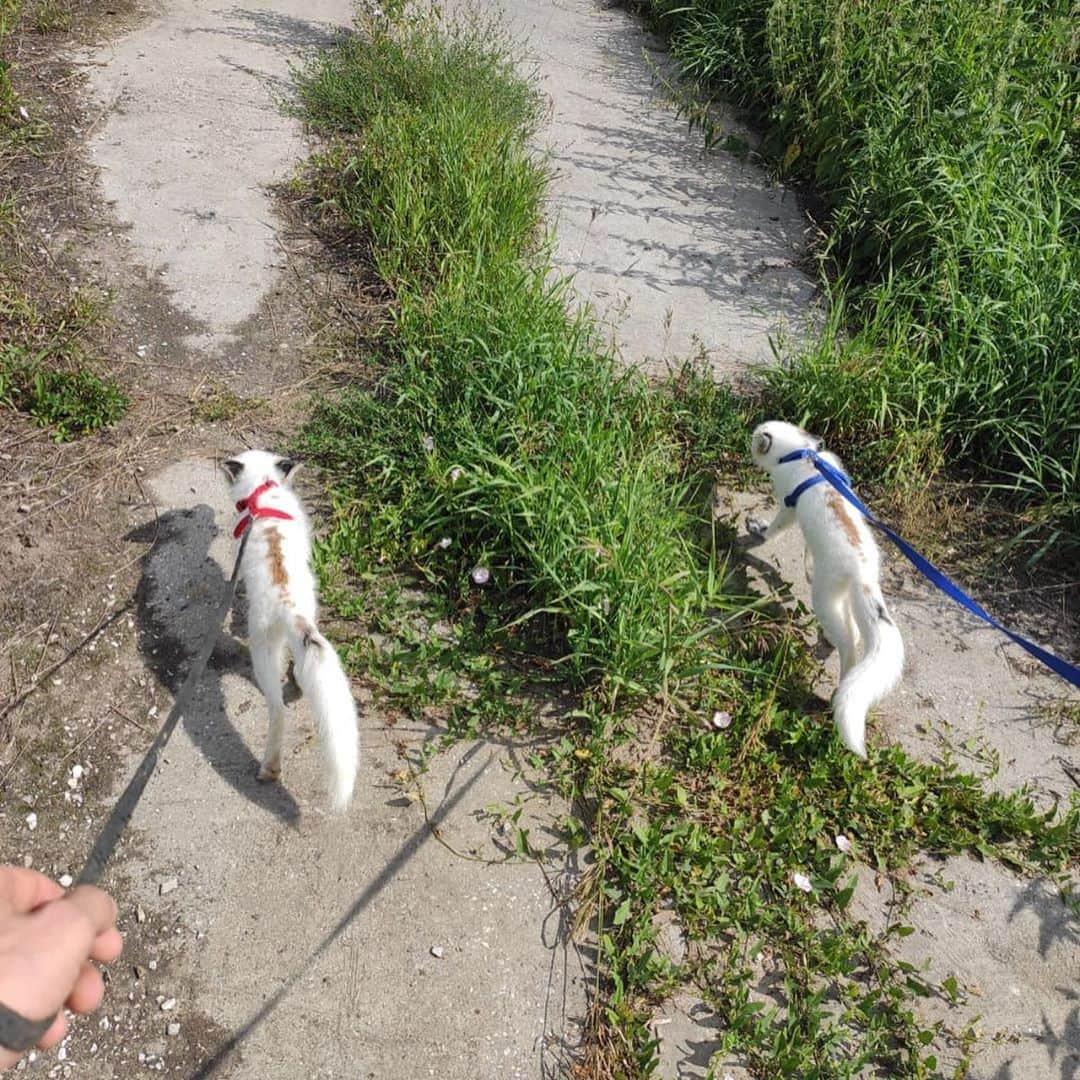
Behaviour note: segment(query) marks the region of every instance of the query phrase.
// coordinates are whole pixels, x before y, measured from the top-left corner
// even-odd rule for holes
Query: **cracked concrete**
[[[237,328],[254,312],[283,269],[269,187],[287,178],[303,155],[304,144],[297,121],[280,108],[290,94],[290,68],[313,50],[329,46],[351,21],[352,5],[346,0],[316,0],[302,5],[291,0],[223,7],[185,0],[171,4],[117,41],[81,57],[101,119],[89,141],[92,158],[99,169],[103,191],[120,221],[131,225],[133,255],[161,278],[176,306],[202,326],[187,342],[193,348],[215,351],[234,341]]]
[[[539,138],[554,172],[550,196],[557,266],[573,275],[576,294],[592,305],[623,359],[661,373],[670,362],[701,354],[719,376],[731,376],[774,359],[773,344],[791,344],[815,321],[814,284],[804,270],[810,225],[793,190],[771,179],[763,168],[727,150],[705,151],[701,134],[676,117],[653,72],[671,72],[660,42],[627,13],[587,0],[527,0],[502,6],[512,32],[523,39],[541,91],[551,99],[551,115]],[[716,109],[717,127],[752,147],[757,138],[733,113]]]

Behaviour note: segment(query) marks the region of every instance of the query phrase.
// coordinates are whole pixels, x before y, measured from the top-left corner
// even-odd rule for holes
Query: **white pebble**
[[[444,948],[437,945],[431,946],[430,952],[433,957],[440,959],[444,957]]]
[[[31,831],[37,828],[38,818],[36,812],[32,812],[27,815],[25,819],[27,826]]]
[[[73,877],[69,874],[64,874],[58,879],[60,885],[64,888],[69,888],[73,882]]]
[[[162,1011],[170,1011],[176,1008],[177,1002],[175,998],[169,998],[162,1002],[160,1007]]]

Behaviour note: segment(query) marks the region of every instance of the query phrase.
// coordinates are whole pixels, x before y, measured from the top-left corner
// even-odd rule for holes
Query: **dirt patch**
[[[123,420],[109,431],[63,444],[16,412],[0,411],[0,503],[12,509],[0,526],[0,845],[7,858],[59,878],[77,875],[133,753],[143,751],[166,712],[187,654],[167,653],[168,639],[148,644],[149,561],[167,551],[171,520],[160,515],[147,479],[180,454],[204,458],[213,483],[213,461],[243,445],[280,445],[303,413],[315,369],[294,359],[310,354],[318,326],[309,307],[337,288],[335,274],[315,259],[320,243],[297,217],[277,234],[285,274],[240,327],[230,347],[211,357],[187,344],[201,324],[174,306],[164,283],[132,255],[131,233],[105,202],[85,142],[103,118],[87,101],[85,73],[72,62],[75,51],[128,31],[146,14],[134,4],[68,4],[71,31],[41,35],[29,29],[14,41],[17,86],[27,111],[27,139],[0,159],[0,185],[17,195],[17,226],[5,239],[4,264],[18,270],[20,285],[44,305],[61,306],[77,294],[94,297],[95,313],[84,330],[84,349],[95,370],[113,374],[133,401]],[[202,932],[186,927],[160,881],[134,878],[127,869],[144,844],[134,832],[125,841],[104,882],[119,901],[126,945],[123,960],[108,972],[107,1008],[74,1025],[59,1054],[33,1055],[23,1067],[32,1072],[124,1078],[148,1070],[187,1076],[226,1039],[224,1027],[196,1007],[192,976],[176,967],[177,957],[199,951]],[[226,1055],[218,1075],[228,1075],[235,1055]]]

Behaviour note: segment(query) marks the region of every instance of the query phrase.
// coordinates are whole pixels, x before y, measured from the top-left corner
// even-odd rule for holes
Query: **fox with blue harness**
[[[780,509],[770,524],[752,518],[748,524],[751,533],[761,541],[768,541],[797,521],[813,561],[811,606],[829,643],[839,651],[840,679],[832,701],[834,719],[844,745],[864,758],[866,713],[901,681],[905,653],[902,638],[888,611],[879,586],[880,555],[869,527],[804,455],[810,450],[828,463],[838,476],[845,476],[838,458],[821,449],[821,441],[794,425],[776,420],[757,426],[751,440],[751,459],[770,475]]]
[[[868,525],[887,537],[930,582],[973,615],[994,628],[1071,685],[1080,689],[1080,669],[1000,623],[861,502],[837,457],[823,449],[820,439],[791,424],[774,420],[758,426],[752,436],[751,454],[754,462],[770,474],[781,509],[771,523],[749,520],[749,531],[760,540],[769,539],[798,520],[815,563],[812,607],[829,641],[840,651],[841,679],[833,699],[834,715],[845,745],[864,756],[865,712],[899,682],[904,661],[901,637],[886,609],[877,584],[879,556]],[[852,663],[859,638],[865,647],[862,659]],[[818,583],[824,569],[826,581]]]

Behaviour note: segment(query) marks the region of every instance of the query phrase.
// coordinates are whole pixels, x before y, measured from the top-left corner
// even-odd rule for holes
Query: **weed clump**
[[[313,120],[332,131],[355,126],[363,137],[334,147],[320,161],[330,196],[354,228],[369,236],[375,268],[394,289],[395,313],[377,394],[356,387],[323,404],[306,434],[306,448],[335,466],[354,499],[365,501],[363,546],[404,548],[421,561],[460,556],[487,565],[500,589],[530,598],[534,606],[519,615],[521,624],[540,617],[563,638],[566,675],[579,679],[600,675],[615,684],[654,690],[660,673],[670,669],[701,602],[685,537],[686,513],[678,506],[679,462],[659,406],[641,377],[625,371],[596,341],[586,317],[568,318],[566,284],[550,279],[539,222],[545,172],[526,146],[537,119],[537,100],[485,28],[437,22],[351,40],[306,79],[301,90]]]
[[[98,372],[86,346],[87,337],[102,320],[101,302],[85,290],[73,290],[63,295],[46,295],[59,290],[46,287],[42,274],[33,272],[26,257],[17,164],[20,155],[33,152],[20,125],[18,97],[11,78],[12,69],[4,50],[27,14],[20,0],[0,0],[0,169],[11,169],[17,182],[0,200],[0,407],[26,413],[35,423],[52,428],[55,437],[62,441],[99,430],[118,421],[130,403],[114,379]],[[66,27],[69,15],[50,0],[34,7],[30,13],[42,33]]]

